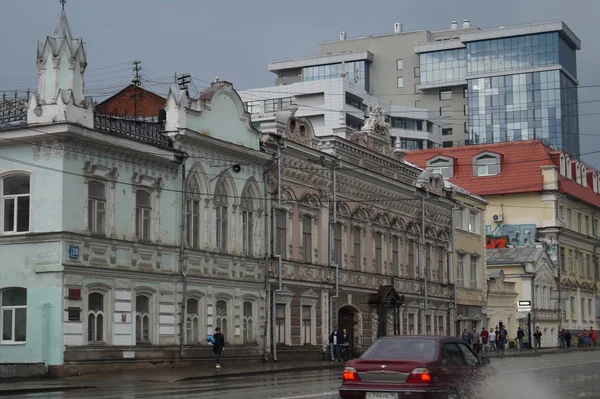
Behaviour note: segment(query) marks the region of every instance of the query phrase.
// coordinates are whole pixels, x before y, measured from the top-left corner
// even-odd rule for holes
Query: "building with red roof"
[[[598,259],[600,244],[599,232],[600,208],[600,179],[599,172],[564,152],[559,151],[539,140],[521,141],[415,151],[407,153],[406,160],[423,168],[428,168],[441,174],[449,181],[488,200],[485,221],[487,249],[542,244],[560,271],[560,281],[555,287],[552,281],[538,281],[534,276],[529,284],[516,287],[522,299],[532,301],[535,317],[540,321],[556,319],[559,307],[556,300],[559,294],[552,291],[559,289],[564,300],[560,307],[563,316],[558,326],[578,331],[591,326],[598,327],[600,308],[597,292],[599,277]],[[557,335],[553,328],[545,333]]]

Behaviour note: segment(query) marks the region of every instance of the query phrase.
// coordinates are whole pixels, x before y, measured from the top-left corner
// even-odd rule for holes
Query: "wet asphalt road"
[[[190,398],[217,398],[221,399],[246,398],[257,399],[261,398],[282,399],[338,398],[337,391],[340,379],[340,372],[333,370],[309,371],[247,377],[228,377],[217,380],[213,379],[172,383],[127,383],[116,386],[107,381],[101,388],[51,393],[47,392],[17,396],[21,398],[36,399],[73,399],[77,398],[100,399],[126,399],[157,398],[179,399]],[[490,376],[482,396],[486,399],[526,398],[531,399],[568,399],[600,397],[600,351],[592,352],[573,352],[565,354],[549,354],[537,357],[492,359],[492,369],[487,370]]]

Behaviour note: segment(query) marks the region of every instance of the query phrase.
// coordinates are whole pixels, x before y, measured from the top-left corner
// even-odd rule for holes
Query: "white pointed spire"
[[[73,38],[72,32],[68,21],[65,9],[63,7],[59,21],[57,26],[54,32],[53,37],[57,39],[63,39],[72,40]]]

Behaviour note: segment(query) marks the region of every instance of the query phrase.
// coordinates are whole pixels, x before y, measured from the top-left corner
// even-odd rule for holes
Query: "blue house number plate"
[[[75,259],[77,259],[79,256],[79,246],[70,245],[69,248],[69,257]]]

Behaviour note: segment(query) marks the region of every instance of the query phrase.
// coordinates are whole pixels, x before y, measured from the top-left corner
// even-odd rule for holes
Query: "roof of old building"
[[[529,246],[525,247],[506,248],[488,249],[486,252],[486,265],[520,265],[535,262],[541,257],[544,250],[543,248],[535,246]]]
[[[569,155],[551,147],[541,140],[531,140],[527,141],[509,142],[412,151],[407,153],[406,159],[422,168],[427,167],[427,162],[436,157],[441,156],[453,159],[454,176],[449,181],[473,193],[482,196],[513,194],[532,192],[540,192],[544,190],[543,177],[541,168],[545,166],[554,166],[560,169],[560,154]],[[592,181],[592,169],[587,166],[586,186],[581,185],[575,180],[559,174],[558,183],[560,191],[595,206],[600,207],[600,195],[594,192]],[[501,173],[493,176],[473,176],[474,157],[485,152],[494,153],[500,155],[501,163]],[[565,167],[573,167],[577,161],[571,157],[571,165]]]

